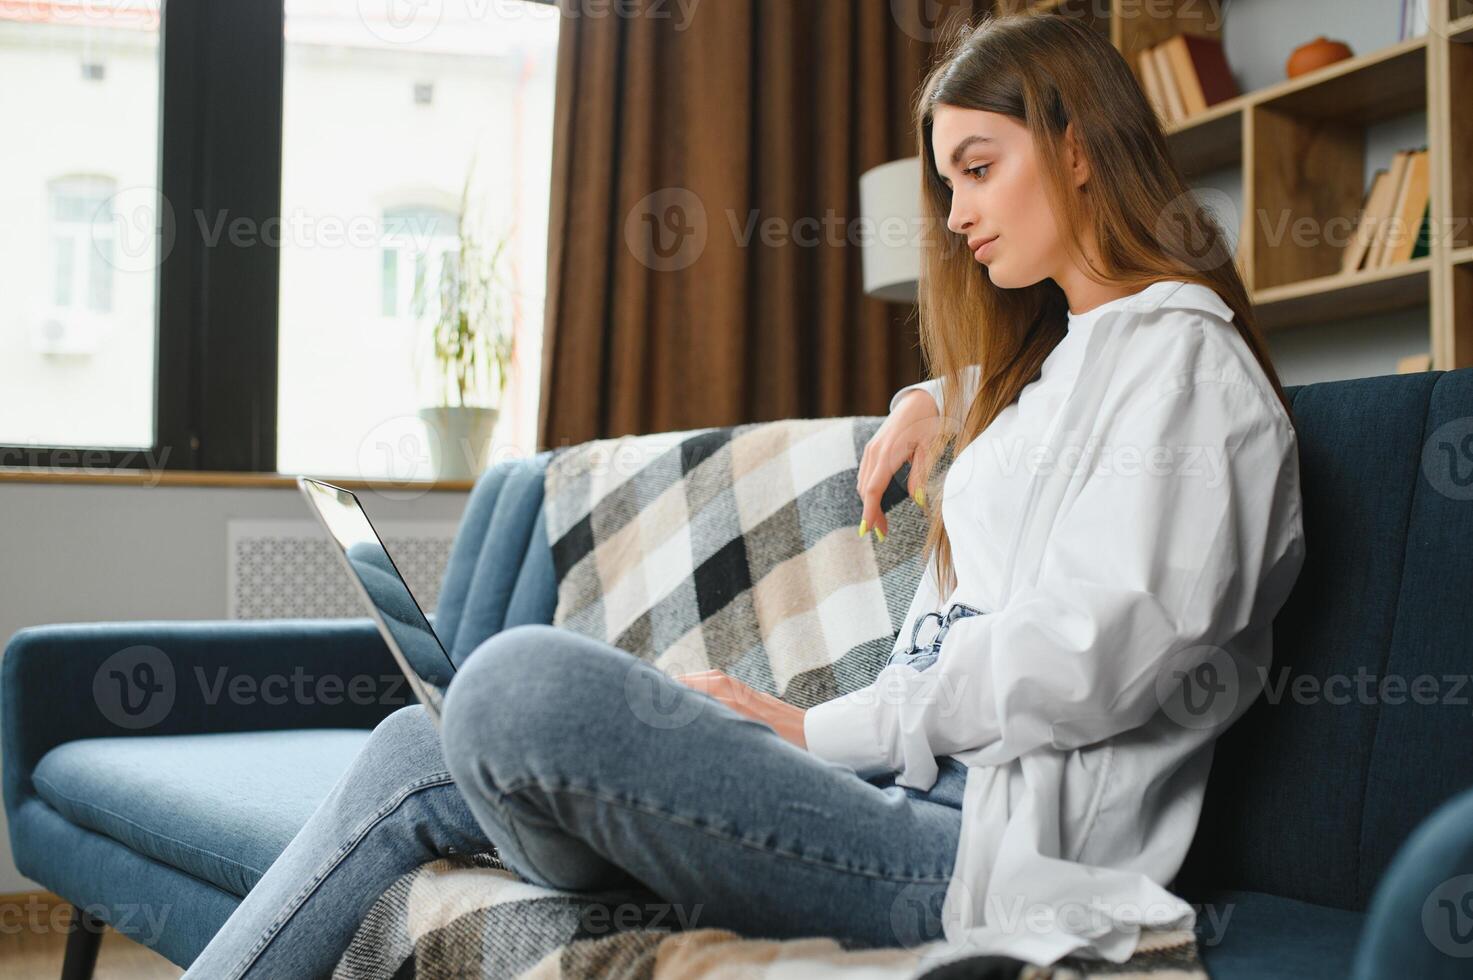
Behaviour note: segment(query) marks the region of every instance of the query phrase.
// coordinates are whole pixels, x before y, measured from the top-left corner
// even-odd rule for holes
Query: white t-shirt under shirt
[[[1260,693],[1271,658],[1271,622],[1297,577],[1304,551],[1295,435],[1281,405],[1216,292],[1198,284],[1167,280],[1068,318],[1068,330],[1034,381],[972,442],[958,451],[944,479],[941,505],[957,576],[956,591],[942,604],[930,561],[895,644],[904,649],[916,617],[959,601],[989,613],[955,620],[930,668],[891,664],[867,687],[807,710],[804,725],[809,752],[867,775],[896,771],[899,784],[925,790],[935,782],[937,756],[953,756],[969,766],[959,850],[942,917],[957,956],[994,951],[1044,965],[1070,953],[1124,962],[1134,951],[1141,928],[1190,928],[1193,908],[1168,891],[1195,833],[1214,741]],[[968,400],[976,392],[976,367],[963,374]],[[925,388],[940,401],[938,380],[901,389]]]

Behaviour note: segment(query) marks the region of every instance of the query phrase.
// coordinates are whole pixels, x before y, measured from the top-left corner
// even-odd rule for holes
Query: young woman
[[[1195,910],[1168,891],[1196,828],[1214,740],[1257,696],[1270,655],[1270,624],[1297,575],[1303,556],[1295,430],[1218,227],[1196,208],[1127,64],[1106,41],[1071,18],[991,18],[959,33],[923,87],[916,108],[926,207],[938,233],[926,248],[920,339],[936,380],[902,389],[863,458],[858,481],[866,521],[883,540],[882,491],[907,460],[912,490],[931,516],[926,570],[889,663],[871,686],[803,711],[715,671],[673,678],[609,645],[546,625],[505,629],[477,649],[450,686],[440,735],[417,707],[398,711],[376,729],[364,752],[187,973],[205,978],[327,976],[374,900],[397,876],[441,855],[490,850],[529,881],[563,889],[604,890],[671,906],[668,921],[765,937],[835,936],[858,946],[912,945],[945,937],[958,955],[987,950],[1042,964],[1069,953],[1125,961],[1144,927],[1190,927]],[[922,493],[937,459],[959,446],[932,505]],[[676,729],[649,721],[680,716]]]

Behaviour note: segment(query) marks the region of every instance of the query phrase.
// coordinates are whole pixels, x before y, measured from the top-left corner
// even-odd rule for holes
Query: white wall
[[[296,489],[242,489],[102,486],[0,483],[0,515],[4,515],[4,547],[0,559],[0,645],[22,627],[52,623],[158,619],[224,619],[227,599],[226,521],[232,518],[299,519],[309,515]],[[372,520],[458,520],[468,499],[465,493],[433,492],[405,502],[368,490],[358,494]],[[14,869],[4,818],[0,812],[0,895],[36,888]]]

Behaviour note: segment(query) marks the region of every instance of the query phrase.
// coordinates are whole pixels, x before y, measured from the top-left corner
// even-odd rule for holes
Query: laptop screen
[[[348,567],[361,585],[409,666],[421,681],[443,693],[455,671],[453,664],[397,569],[355,495],[346,490],[305,478],[300,484],[347,560]]]

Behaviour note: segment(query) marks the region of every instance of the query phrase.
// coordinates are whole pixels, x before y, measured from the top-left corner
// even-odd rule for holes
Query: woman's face
[[[1000,288],[1022,288],[1059,275],[1068,260],[1036,161],[1031,135],[1023,124],[1008,115],[939,104],[933,113],[932,146],[940,177],[952,189],[948,229],[966,239],[967,251],[988,269],[989,279]]]

